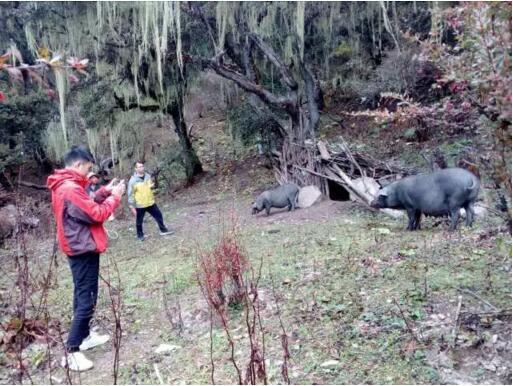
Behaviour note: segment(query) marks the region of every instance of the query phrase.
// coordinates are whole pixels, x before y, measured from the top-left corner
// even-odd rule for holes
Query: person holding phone
[[[87,148],[80,146],[73,146],[64,156],[64,168],[56,170],[47,178],[47,186],[51,192],[52,208],[55,216],[58,242],[61,250],[67,255],[72,275],[74,288],[73,297],[73,318],[66,345],[66,355],[62,358],[61,365],[75,371],[84,371],[93,368],[93,363],[81,352],[105,343],[109,340],[109,335],[101,335],[90,330],[89,324],[92,318],[96,307],[98,292],[99,266],[100,254],[106,250],[108,245],[108,238],[103,224],[112,214],[119,204],[122,196],[125,192],[126,188],[123,180],[116,185],[112,183],[97,190],[94,199],[87,194],[86,189],[88,182],[87,176],[91,171],[95,159]]]

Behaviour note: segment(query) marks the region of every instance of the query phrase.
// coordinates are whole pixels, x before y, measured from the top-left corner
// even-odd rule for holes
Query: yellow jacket
[[[141,208],[145,208],[151,206],[155,203],[154,197],[152,189],[152,183],[151,176],[146,172],[143,178],[135,173],[130,179],[128,185],[128,202],[131,207]]]

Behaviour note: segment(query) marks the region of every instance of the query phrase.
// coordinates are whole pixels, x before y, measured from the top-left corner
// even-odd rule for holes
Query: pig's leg
[[[265,205],[266,215],[268,216],[270,215],[271,205],[267,200],[265,203]]]
[[[472,203],[468,203],[464,206],[466,213],[466,225],[467,227],[471,227],[473,223],[475,215],[475,212],[474,212]]]
[[[416,229],[420,230],[421,228],[420,224],[421,222],[421,218],[422,212],[420,211],[416,211],[415,214],[414,225],[414,229]]]
[[[450,230],[453,231],[457,228],[458,223],[460,215],[459,212],[459,208],[457,207],[455,208],[451,208],[450,212],[451,220]]]
[[[407,230],[413,231],[414,229],[415,231],[415,215],[416,211],[413,209],[407,209],[408,219],[408,225]]]

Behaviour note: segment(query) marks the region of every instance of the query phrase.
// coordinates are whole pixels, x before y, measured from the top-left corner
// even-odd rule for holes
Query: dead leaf
[[[50,51],[47,47],[43,46],[44,47],[39,47],[37,50],[37,55],[39,59],[42,59],[47,62],[49,61],[51,55]]]
[[[8,50],[6,53],[0,56],[0,65],[6,64],[10,57],[10,53]]]
[[[35,71],[31,70],[27,70],[27,72],[31,79],[41,86],[48,86],[47,84],[39,74]]]
[[[62,64],[62,60],[61,62],[62,56],[60,55],[55,55],[49,62],[49,64],[52,66],[61,66]]]
[[[69,79],[70,83],[75,83],[75,84],[79,82],[78,76],[77,78],[75,75],[71,74],[68,75],[68,81]]]
[[[408,355],[412,354],[417,348],[417,344],[415,340],[409,340],[405,345],[403,349],[404,353]]]
[[[5,67],[5,68],[7,71],[11,80],[15,83],[23,83],[23,76],[21,70],[17,68],[11,67]]]
[[[55,91],[52,89],[49,88],[45,90],[45,92],[49,98],[56,99],[57,95]]]

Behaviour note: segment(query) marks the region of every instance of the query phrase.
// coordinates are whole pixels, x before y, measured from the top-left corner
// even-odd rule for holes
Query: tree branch
[[[285,110],[291,114],[297,114],[297,106],[291,98],[282,97],[278,97],[270,92],[260,85],[250,81],[247,77],[229,68],[225,65],[215,58],[207,62],[207,67],[213,70],[221,76],[233,81],[242,88],[247,91],[255,94],[265,103],[272,105],[277,108]]]
[[[264,42],[260,37],[253,33],[247,35],[255,44],[268,58],[277,68],[281,74],[281,78],[285,84],[290,90],[295,91],[298,89],[298,85],[289,70],[285,63],[277,56],[273,49]]]
[[[162,108],[158,105],[141,105],[136,102],[130,102],[126,103],[125,99],[113,93],[114,98],[118,107],[125,111],[136,109],[147,112],[152,112],[160,110]]]

